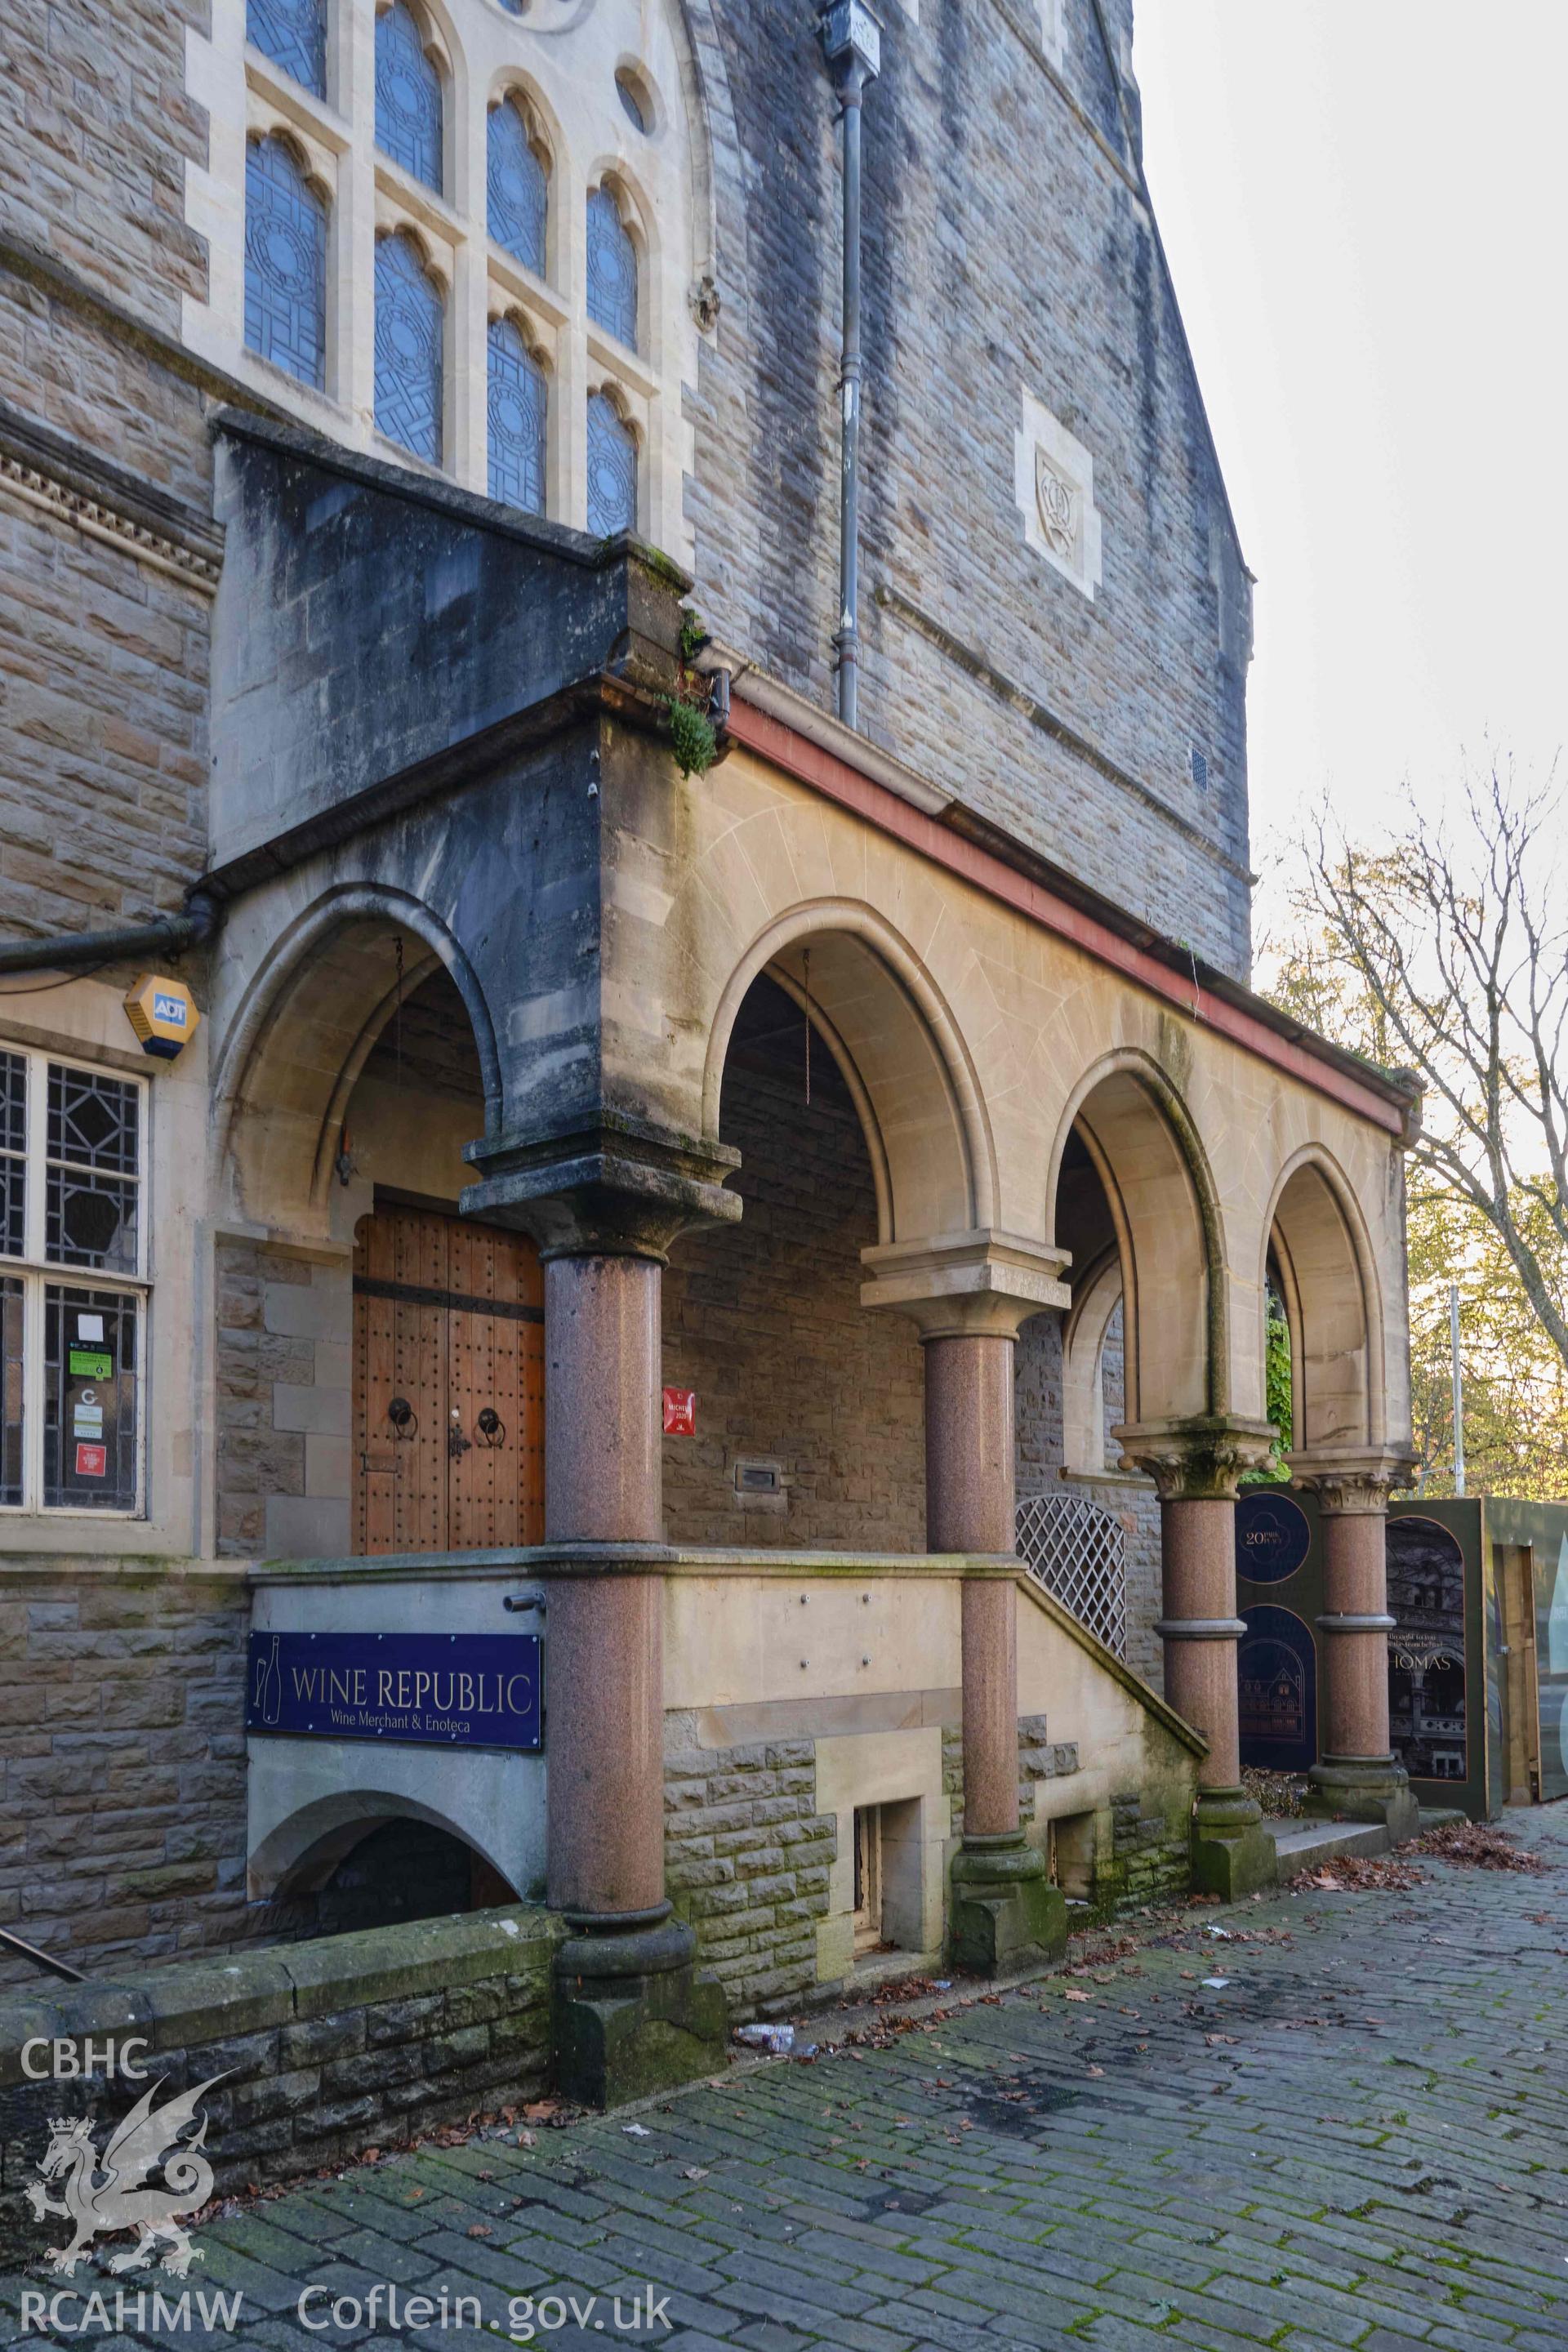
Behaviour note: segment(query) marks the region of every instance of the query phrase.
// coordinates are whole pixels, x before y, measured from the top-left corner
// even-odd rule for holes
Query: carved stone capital
[[[1227,1415],[1205,1415],[1176,1422],[1120,1425],[1112,1433],[1121,1445],[1124,1460],[1152,1475],[1160,1500],[1235,1500],[1242,1475],[1268,1461],[1276,1436],[1273,1423]]]
[[[1022,1323],[1041,1311],[1070,1306],[1070,1290],[1059,1278],[1070,1254],[1030,1239],[986,1228],[917,1241],[879,1245],[861,1251],[862,1263],[870,1278],[861,1286],[861,1306],[900,1313],[916,1321],[922,1340],[962,1336],[1016,1338]]]
[[[735,1222],[742,1216],[742,1199],[723,1189],[724,1181],[740,1164],[740,1154],[729,1147],[701,1142],[628,1119],[604,1116],[593,1126],[552,1138],[470,1145],[464,1154],[480,1173],[460,1196],[461,1213],[523,1230],[536,1241],[543,1256],[631,1255],[663,1261],[677,1236],[702,1224]]]
[[[1321,1513],[1325,1517],[1380,1516],[1385,1512],[1391,1489],[1407,1484],[1415,1465],[1414,1452],[1405,1446],[1367,1449],[1321,1449],[1286,1454],[1293,1485],[1315,1494]]]

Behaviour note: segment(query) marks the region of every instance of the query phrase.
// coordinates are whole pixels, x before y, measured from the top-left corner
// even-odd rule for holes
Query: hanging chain
[[[811,1103],[811,1007],[809,977],[810,951],[808,947],[803,953],[805,996],[805,1100],[807,1108]]]
[[[404,977],[404,941],[400,931],[395,940],[395,1051],[397,1091],[401,1092],[403,1087],[403,1046],[402,1016]]]

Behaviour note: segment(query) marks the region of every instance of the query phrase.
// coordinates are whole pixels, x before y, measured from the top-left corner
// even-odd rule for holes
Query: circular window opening
[[[637,131],[646,137],[652,128],[652,109],[646,89],[629,69],[622,68],[616,76],[616,87],[623,110]]]

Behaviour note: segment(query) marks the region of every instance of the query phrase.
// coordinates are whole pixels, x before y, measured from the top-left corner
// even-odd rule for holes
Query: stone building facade
[[[1272,1865],[1237,1775],[1230,1521],[1237,1477],[1265,1452],[1264,1298],[1285,1298],[1296,1367],[1292,1463],[1331,1509],[1326,1799],[1405,1819],[1387,1739],[1378,1515],[1407,1440],[1402,1163],[1411,1091],[1302,1033],[1249,994],[1245,688],[1251,595],[1142,175],[1128,0],[934,0],[833,13],[878,70],[864,89],[858,725],[838,718],[843,126],[816,12],[771,0],[231,0],[131,16],[23,0],[0,107],[0,1057],[6,1423],[0,1459],[0,1928],[101,1974],[396,1916],[399,1852],[430,1857],[435,1907],[543,1903],[564,1917],[554,2042],[562,2078],[598,2097],[710,2061],[724,2011],[779,2008],[917,1956],[1000,1969],[1058,1941],[1068,1902],[1114,1903],[1186,1878],[1238,1887]],[[543,1754],[282,1734],[265,1720],[265,1643],[506,1637],[546,1624]],[[176,1059],[143,1055],[123,999],[147,973],[185,985],[201,1023]]]

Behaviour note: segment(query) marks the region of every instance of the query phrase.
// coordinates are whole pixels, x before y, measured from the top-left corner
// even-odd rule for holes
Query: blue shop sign
[[[246,1728],[252,1734],[536,1750],[542,1747],[542,1643],[539,1634],[459,1635],[252,1632],[249,1637]]]

